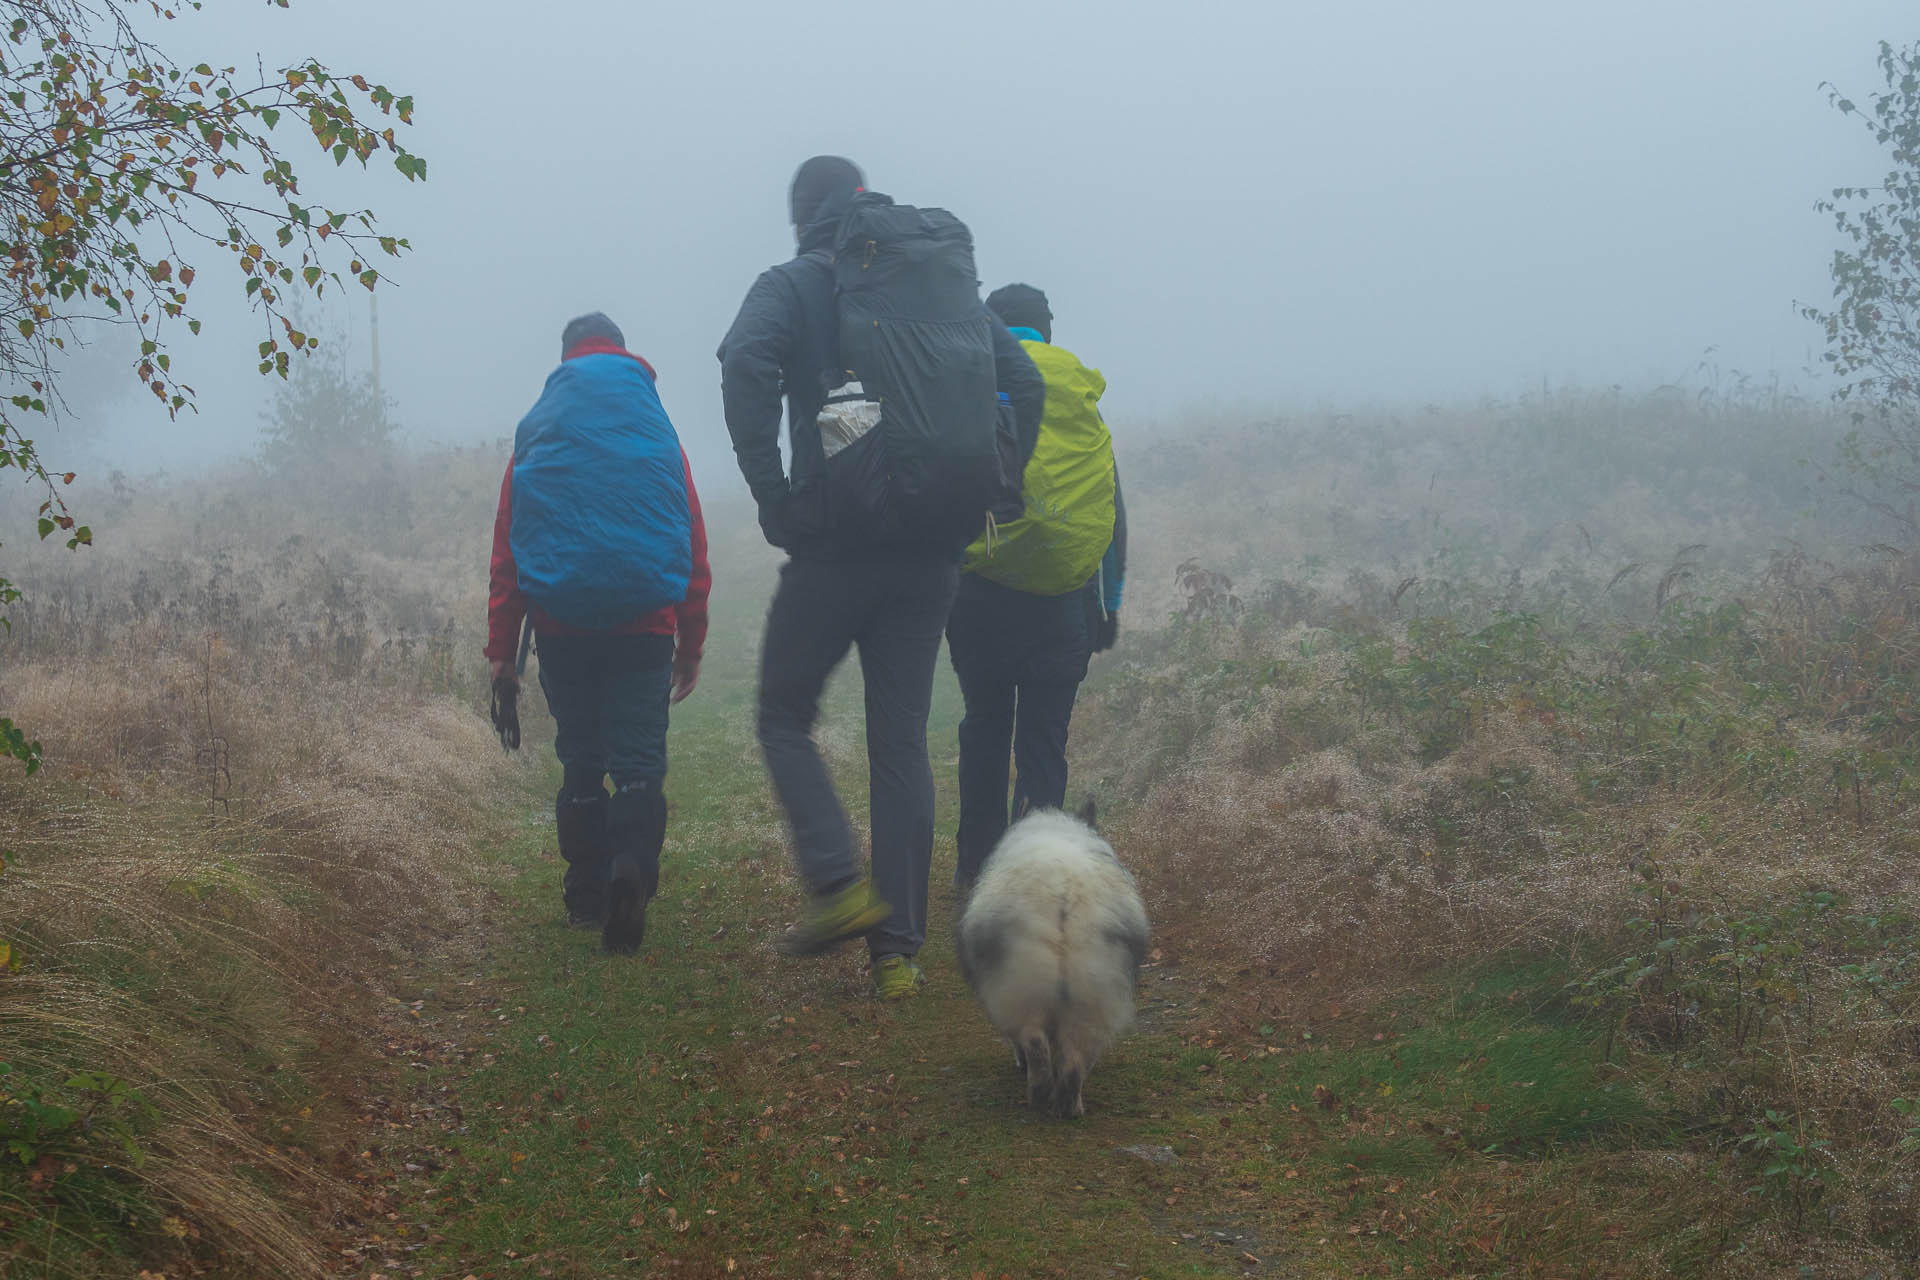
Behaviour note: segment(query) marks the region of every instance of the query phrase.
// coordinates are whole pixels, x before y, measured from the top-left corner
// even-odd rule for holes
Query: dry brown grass
[[[69,610],[62,634],[86,633],[80,656],[13,657],[0,681],[7,712],[43,740],[48,764],[39,777],[0,776],[0,843],[10,862],[0,880],[0,937],[10,941],[20,969],[0,979],[0,1042],[17,1075],[52,1085],[81,1070],[123,1078],[153,1110],[134,1125],[141,1160],[116,1157],[109,1142],[43,1165],[15,1192],[0,1193],[0,1259],[58,1274],[108,1273],[129,1250],[143,1261],[179,1255],[281,1276],[320,1274],[315,1223],[353,1211],[334,1172],[341,1124],[357,1106],[369,1011],[404,958],[470,925],[486,895],[487,873],[473,855],[534,765],[506,759],[470,700],[444,691],[434,663],[380,666],[381,636],[362,626],[352,652],[314,653],[283,636],[237,646],[227,634],[101,592],[94,618]],[[71,1233],[86,1222],[63,1190],[76,1173],[126,1202],[134,1220],[106,1246]],[[226,617],[255,617],[272,599],[237,601]],[[85,569],[111,580],[118,571],[110,557]]]
[[[1839,568],[1790,552],[1742,585],[1739,610],[1717,609],[1685,588],[1656,625],[1619,616],[1604,595],[1562,602],[1550,644],[1523,678],[1509,678],[1475,641],[1453,657],[1497,674],[1450,696],[1468,708],[1450,723],[1413,701],[1418,682],[1381,683],[1367,659],[1411,662],[1409,626],[1379,608],[1380,594],[1345,596],[1282,583],[1230,618],[1202,618],[1129,646],[1126,671],[1081,704],[1079,777],[1122,799],[1116,843],[1136,856],[1162,946],[1211,992],[1210,1025],[1244,1037],[1264,1023],[1314,1027],[1385,1001],[1431,1003],[1469,975],[1545,961],[1573,981],[1529,996],[1561,1017],[1591,1017],[1596,1052],[1675,1132],[1635,1152],[1665,1198],[1720,1226],[1720,1243],[1697,1260],[1709,1275],[1904,1273],[1920,1238],[1920,1142],[1893,1100],[1920,1097],[1920,948],[1914,777],[1920,565],[1896,559]],[[1790,1175],[1769,1177],[1748,1136],[1764,1128],[1820,1143]],[[1542,1226],[1558,1201],[1501,1210],[1513,1230]],[[1653,1274],[1630,1240],[1606,1274]],[[1581,986],[1628,954],[1624,978]],[[1470,632],[1498,606],[1464,608]]]
[[[1204,968],[1258,977],[1235,986],[1246,995],[1232,1016],[1256,1024],[1288,1008],[1334,999],[1350,1008],[1418,981],[1438,967],[1503,950],[1550,945],[1578,933],[1611,928],[1626,888],[1614,850],[1558,829],[1552,817],[1570,803],[1573,782],[1538,718],[1507,711],[1492,717],[1464,748],[1425,765],[1408,730],[1362,714],[1341,691],[1336,663],[1321,660],[1289,686],[1263,688],[1223,715],[1220,708],[1128,705],[1131,719],[1184,718],[1205,727],[1173,763],[1094,757],[1120,786],[1145,784],[1145,798],[1123,821],[1126,847],[1153,851],[1142,876],[1163,936]],[[1503,800],[1488,780],[1521,770],[1529,777],[1523,796]],[[1191,684],[1176,676],[1165,683],[1168,701],[1192,701]],[[1276,652],[1296,648],[1300,631],[1274,637]],[[1105,718],[1096,702],[1086,720]],[[1089,724],[1082,735],[1106,736]]]

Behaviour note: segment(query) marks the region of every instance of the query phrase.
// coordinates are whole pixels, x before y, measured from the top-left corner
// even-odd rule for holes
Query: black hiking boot
[[[563,788],[556,796],[555,810],[556,828],[560,854],[567,865],[563,878],[563,899],[570,925],[582,928],[600,927],[607,915],[608,850],[607,839],[608,796],[596,787],[593,792],[577,797]]]
[[[635,953],[644,939],[646,907],[658,892],[659,862],[666,832],[667,808],[661,783],[651,781],[620,789],[609,802],[607,824],[608,847],[612,856],[606,915],[602,935],[602,948],[610,954],[623,955]]]

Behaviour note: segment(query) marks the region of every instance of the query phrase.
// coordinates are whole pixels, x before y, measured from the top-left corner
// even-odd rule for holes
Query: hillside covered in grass
[[[1137,1030],[1093,1076],[1083,1125],[1031,1121],[997,1041],[965,998],[938,903],[926,996],[896,1010],[872,1003],[859,959],[783,963],[769,945],[797,898],[750,730],[751,683],[773,563],[745,510],[714,507],[714,636],[701,691],[676,714],[666,884],[645,955],[614,962],[558,921],[549,724],[529,695],[526,751],[506,758],[485,726],[480,634],[498,449],[396,456],[350,513],[294,478],[249,471],[94,493],[96,548],[27,551],[12,633],[0,640],[0,706],[46,744],[38,777],[0,776],[1,1059],[0,1259],[12,1274],[458,1275],[1899,1275],[1920,1251],[1920,928],[1915,915],[1916,564],[1819,481],[1841,423],[1816,407],[1748,394],[1571,394],[1392,415],[1307,414],[1118,437],[1134,535],[1121,647],[1098,661],[1075,720],[1074,772],[1146,889],[1157,932]],[[843,675],[821,731],[850,803],[865,801],[857,694]],[[950,858],[955,689],[943,673],[933,733],[943,806],[935,881]]]

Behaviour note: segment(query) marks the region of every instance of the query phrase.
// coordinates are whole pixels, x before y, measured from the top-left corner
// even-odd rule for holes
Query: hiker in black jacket
[[[935,664],[957,583],[960,552],[978,531],[881,539],[841,517],[853,500],[844,477],[830,482],[819,416],[842,377],[837,292],[831,251],[842,221],[866,186],[858,168],[843,158],[822,156],[802,164],[790,187],[790,215],[798,240],[797,256],[757,278],[719,350],[725,419],[767,541],[789,553],[766,621],[756,727],[773,783],[792,830],[797,865],[811,899],[803,918],[780,942],[787,954],[812,954],[866,935],[878,991],[886,999],[912,995],[923,979],[913,958],[924,940],[935,799],[925,735]],[[864,683],[871,794],[872,879],[861,874],[852,831],[812,737],[823,686],[850,648],[858,649]],[[1022,465],[1036,438],[1046,389],[1030,358],[997,320],[990,321],[997,388],[1010,407]],[[784,396],[791,458],[783,461],[779,435]]]

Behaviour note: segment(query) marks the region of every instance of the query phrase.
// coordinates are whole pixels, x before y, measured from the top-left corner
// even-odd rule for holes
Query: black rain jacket
[[[762,273],[752,286],[719,350],[724,416],[742,474],[758,506],[761,525],[769,542],[800,558],[845,559],[934,550],[957,558],[964,545],[923,548],[879,546],[835,525],[827,483],[826,460],[816,421],[838,367],[838,316],[830,248],[849,199],[830,200],[799,236],[797,256]],[[993,323],[998,390],[1007,396],[1013,408],[1022,464],[1032,455],[1046,396],[1044,380],[1021,346],[996,318]],[[784,397],[791,467],[783,461],[779,434]]]

